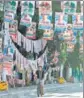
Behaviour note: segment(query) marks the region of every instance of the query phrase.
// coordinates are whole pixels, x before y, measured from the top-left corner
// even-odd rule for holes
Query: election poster
[[[9,24],[9,31],[10,35],[18,33],[17,32],[18,28],[18,24],[17,20],[15,20],[10,23]]]
[[[43,36],[44,39],[47,40],[53,40],[54,32],[53,30],[45,30]]]
[[[23,26],[29,27],[30,26],[32,21],[32,16],[31,18],[28,14],[24,14],[24,12],[21,16],[20,26],[21,25],[25,25]]]
[[[77,13],[73,15],[72,14],[72,18],[73,28],[75,30],[83,30],[83,14],[81,13]]]
[[[26,33],[26,38],[35,39],[36,39],[36,23],[34,22],[32,22],[30,26],[30,27],[27,28]]]
[[[64,32],[67,26],[68,20],[68,15],[61,12],[56,12],[55,15],[55,32],[59,33]]]

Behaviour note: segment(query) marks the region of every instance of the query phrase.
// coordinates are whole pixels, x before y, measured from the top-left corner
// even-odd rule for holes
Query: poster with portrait
[[[72,14],[76,13],[77,5],[77,1],[62,1],[61,4],[61,9],[62,9],[64,13],[68,14]]]
[[[24,12],[25,13],[32,16],[34,15],[35,7],[35,1],[22,1],[21,6],[22,4],[21,12],[22,10],[22,14]]]
[[[10,36],[12,34],[16,34],[18,29],[18,24],[17,20],[15,20],[10,23],[9,24],[9,30]]]
[[[53,30],[45,30],[43,36],[44,39],[47,40],[53,40],[54,32]]]
[[[27,14],[22,13],[21,18],[20,25],[25,25],[23,26],[29,27],[30,26],[32,21],[32,17]]]
[[[50,14],[51,11],[52,13],[52,1],[39,1],[38,8],[39,6],[39,14]]]
[[[77,13],[73,15],[72,14],[72,18],[73,28],[75,30],[83,30],[83,14],[81,13]]]
[[[17,42],[18,37],[17,39],[17,34],[10,34],[11,39],[15,42],[17,43],[18,41]]]
[[[52,26],[51,21],[52,23],[52,13],[49,14],[51,15],[48,15],[44,14],[46,15],[43,14],[39,15],[39,24],[38,28],[41,29],[46,30],[47,29],[51,29],[52,28],[51,24]]]
[[[5,11],[4,16],[4,21],[7,22],[11,23],[14,19],[15,16],[13,12],[9,11]]]
[[[35,39],[36,39],[36,23],[34,22],[32,22],[30,26],[30,27],[27,28],[26,33],[26,38]]]
[[[58,34],[59,33],[63,32],[66,28],[68,21],[68,15],[65,14],[61,12],[56,12],[55,15],[55,30]]]

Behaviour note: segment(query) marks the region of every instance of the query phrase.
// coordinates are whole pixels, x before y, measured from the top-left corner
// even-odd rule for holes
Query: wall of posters
[[[61,12],[56,12],[55,15],[55,30],[58,34],[59,33],[63,32],[66,28],[68,21],[68,15],[64,14]]]
[[[26,33],[26,38],[35,39],[36,39],[36,23],[34,22],[32,22],[30,27],[27,28]]]
[[[72,21],[74,30],[83,30],[83,13],[81,14],[82,13],[77,13],[73,15],[72,16]]]
[[[44,39],[47,40],[53,40],[54,32],[53,30],[45,30],[43,36]]]
[[[75,1],[62,1],[61,4],[61,9],[62,9],[64,13],[71,14],[76,13],[77,6],[77,2]]]

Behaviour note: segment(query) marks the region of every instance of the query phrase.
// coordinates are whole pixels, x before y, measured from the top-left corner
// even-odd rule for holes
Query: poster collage
[[[76,12],[77,8],[77,2],[75,1],[63,1],[61,2],[61,6],[62,12],[55,12],[55,24],[53,24],[52,19],[52,12],[53,14],[52,5],[52,1],[22,1],[20,5],[21,5],[21,16],[20,25],[26,26],[26,34],[24,37],[18,30],[18,23],[16,19],[15,21],[17,7],[18,5],[18,1],[15,1],[13,0],[5,4],[4,9],[4,13],[5,31],[4,43],[4,47],[3,52],[1,48],[2,42],[1,38],[0,41],[0,53],[1,55],[2,52],[5,57],[3,58],[6,59],[7,59],[8,56],[12,58],[13,61],[13,56],[16,50],[16,54],[19,60],[15,61],[15,64],[16,63],[20,62],[19,63],[21,69],[24,69],[24,66],[22,65],[25,65],[30,61],[25,58],[22,61],[23,57],[22,54],[18,51],[12,42],[13,41],[19,45],[20,46],[21,46],[21,42],[23,39],[23,45],[27,52],[28,52],[31,50],[32,50],[31,42],[32,42],[34,46],[37,45],[35,48],[35,52],[37,53],[45,47],[48,40],[54,40],[54,34],[55,32],[58,36],[59,40],[65,41],[67,44],[67,50],[68,52],[72,52],[77,41],[76,37],[79,31],[80,37],[80,46],[81,46],[80,50],[83,51],[83,3],[84,2],[80,1],[81,7],[81,12],[79,13]],[[39,48],[41,47],[41,40],[36,41],[30,41],[36,39],[36,29],[37,23],[33,21],[34,13],[35,15],[35,11],[36,7],[38,10],[39,19],[38,25],[38,29],[44,31],[43,34],[43,48]],[[72,17],[72,24],[68,23],[68,20],[70,14]],[[3,10],[3,5],[1,4],[0,3],[0,8],[2,8],[1,10]],[[34,63],[36,69],[36,64],[37,60]],[[0,55],[0,57],[0,58],[3,57],[3,56]],[[10,60],[10,63],[7,64],[10,64],[11,62]],[[44,56],[40,57],[43,58],[43,57]],[[13,62],[11,63],[13,64],[14,62]],[[7,60],[8,61],[9,63],[9,60]],[[43,60],[42,58],[41,60]],[[26,66],[25,67],[26,69]]]

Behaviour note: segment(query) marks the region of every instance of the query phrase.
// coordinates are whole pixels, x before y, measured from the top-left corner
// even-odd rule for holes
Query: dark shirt
[[[37,78],[42,80],[44,77],[44,71],[43,70],[41,71],[37,70],[36,72]]]

